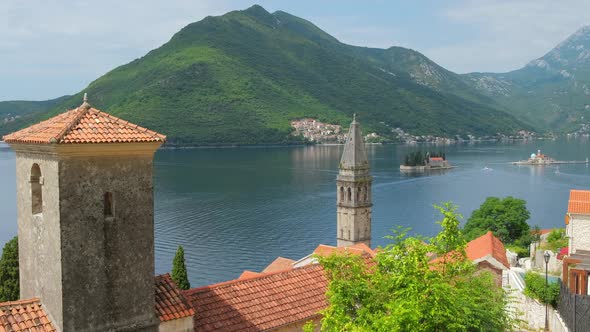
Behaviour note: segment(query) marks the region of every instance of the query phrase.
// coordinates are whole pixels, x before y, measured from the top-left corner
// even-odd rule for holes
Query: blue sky
[[[279,0],[254,2],[242,0],[103,0],[99,1],[85,0],[1,0],[0,8],[0,100],[41,100],[78,92],[95,79],[112,69],[141,56],[164,43],[176,32],[189,23],[200,20],[208,15],[220,15],[228,11],[244,9],[257,2],[269,11],[282,10],[309,20],[341,41],[353,45],[378,47],[401,46],[418,50],[445,68],[460,73],[476,71],[503,72],[520,68],[531,60],[540,57],[579,28],[590,23],[590,0],[488,0],[402,1],[368,0],[364,1],[328,0]]]

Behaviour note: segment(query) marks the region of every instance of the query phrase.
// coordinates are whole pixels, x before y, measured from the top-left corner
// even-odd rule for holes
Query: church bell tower
[[[359,124],[356,120],[355,116],[349,130],[339,168],[339,174],[337,178],[337,246],[342,247],[363,243],[370,247],[371,245],[371,213],[372,201],[371,192],[372,178],[369,171],[369,165],[362,135]]]
[[[130,123],[91,107],[85,96],[82,106],[3,137],[16,153],[16,161],[20,286],[20,298],[39,297],[58,331],[94,332],[113,331],[127,331],[157,332],[159,321],[155,314],[154,273],[153,155],[165,140],[165,136]]]

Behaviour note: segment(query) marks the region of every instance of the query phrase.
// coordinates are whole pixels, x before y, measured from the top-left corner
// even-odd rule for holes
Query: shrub
[[[560,293],[560,287],[558,283],[553,282],[546,285],[545,277],[537,273],[531,272],[527,272],[524,277],[526,286],[524,293],[528,296],[536,299],[543,303],[547,303],[556,308],[558,298]]]

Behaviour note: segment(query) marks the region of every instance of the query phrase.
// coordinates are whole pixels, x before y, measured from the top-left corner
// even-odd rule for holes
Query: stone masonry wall
[[[151,156],[117,157],[103,156],[99,157],[72,157],[62,160],[59,165],[61,210],[61,222],[63,283],[64,331],[107,331],[112,330],[157,331],[158,320],[155,316],[153,287],[154,269],[153,190]],[[105,216],[104,196],[107,191],[113,194],[113,216]]]
[[[35,297],[39,297],[52,319],[60,330],[62,321],[61,280],[61,254],[59,224],[59,192],[58,163],[56,158],[50,155],[31,152],[17,152],[16,159],[17,203],[19,247],[20,291],[20,297],[24,299]],[[41,214],[32,215],[32,207],[30,178],[32,165],[36,163],[40,167],[42,179],[42,204],[43,210]]]

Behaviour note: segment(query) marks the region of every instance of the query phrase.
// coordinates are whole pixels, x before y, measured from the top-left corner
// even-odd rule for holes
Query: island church
[[[181,291],[167,273],[154,277],[153,155],[167,137],[92,108],[85,96],[83,105],[3,138],[16,153],[20,286],[20,300],[0,303],[0,332],[19,332],[169,331],[300,331],[306,322],[313,321],[319,326],[321,317],[318,313],[328,305],[325,294],[329,283],[314,256],[346,252],[370,260],[377,254],[371,247],[371,174],[360,127],[355,117],[350,126],[337,179],[337,247],[320,245],[309,255],[298,260],[279,257],[261,272],[245,271],[238,279]],[[508,267],[502,243],[490,233],[468,245],[467,254],[475,263],[497,272]]]

